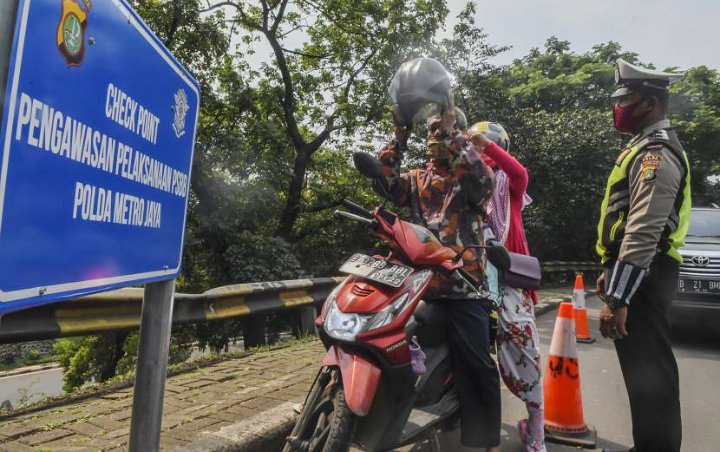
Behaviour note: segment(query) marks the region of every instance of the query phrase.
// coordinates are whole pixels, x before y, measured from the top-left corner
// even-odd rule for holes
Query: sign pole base
[[[174,279],[145,285],[140,331],[140,336],[130,431],[129,451],[134,452],[153,452],[159,450],[165,384],[169,350],[175,283]]]

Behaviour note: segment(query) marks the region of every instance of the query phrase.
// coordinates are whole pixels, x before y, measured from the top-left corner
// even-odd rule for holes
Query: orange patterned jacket
[[[450,159],[439,161],[431,160],[425,169],[414,169],[404,173],[399,173],[394,143],[390,144],[380,151],[379,157],[385,166],[386,180],[379,182],[385,185],[389,199],[397,205],[411,208],[413,222],[418,223],[430,229],[443,244],[459,252],[464,246],[484,244],[482,227],[485,205],[492,195],[495,180],[492,171],[482,161],[475,150],[465,142],[461,135],[456,134],[450,149]],[[464,284],[451,281],[444,277],[437,277],[431,285],[435,296],[449,298],[466,298],[475,295]],[[482,250],[470,249],[463,254],[464,267],[480,284],[485,282]],[[385,196],[385,191],[375,183],[375,189],[381,196]]]

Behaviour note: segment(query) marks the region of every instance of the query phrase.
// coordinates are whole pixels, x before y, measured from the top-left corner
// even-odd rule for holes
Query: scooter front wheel
[[[295,428],[287,440],[283,452],[347,452],[351,445],[355,422],[355,416],[349,408],[346,402],[339,371],[337,368],[332,369],[324,368],[316,379],[296,424]],[[324,371],[329,378],[322,378]]]

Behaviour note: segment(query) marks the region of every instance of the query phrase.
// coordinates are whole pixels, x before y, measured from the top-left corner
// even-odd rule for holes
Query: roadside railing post
[[[317,335],[317,330],[315,324],[315,319],[317,315],[316,307],[314,305],[310,305],[299,309],[299,323],[300,335],[305,335],[309,334],[313,335]]]
[[[254,314],[246,317],[243,322],[243,330],[244,348],[247,349],[255,347],[267,345],[267,328],[266,324],[267,318],[265,314]]]

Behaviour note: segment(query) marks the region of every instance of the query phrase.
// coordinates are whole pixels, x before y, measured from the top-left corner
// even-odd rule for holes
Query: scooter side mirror
[[[371,178],[380,178],[384,176],[382,165],[380,160],[368,153],[362,152],[355,152],[353,155],[353,159],[354,165],[359,172],[365,176]]]

